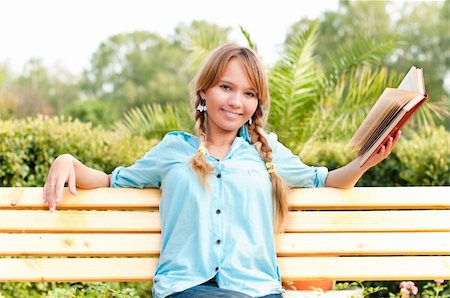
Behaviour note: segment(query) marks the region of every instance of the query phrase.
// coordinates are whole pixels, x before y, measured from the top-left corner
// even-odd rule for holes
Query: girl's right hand
[[[43,193],[43,197],[44,203],[48,203],[50,212],[54,212],[56,209],[56,204],[61,202],[64,188],[66,181],[68,184],[69,190],[73,195],[77,195],[76,186],[76,182],[75,167],[73,162],[74,158],[69,154],[64,154],[57,157],[52,164],[49,171],[46,181],[44,185]]]

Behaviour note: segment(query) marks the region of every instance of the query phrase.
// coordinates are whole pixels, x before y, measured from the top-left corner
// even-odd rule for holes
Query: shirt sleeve
[[[112,171],[110,187],[127,188],[125,187],[143,188],[160,187],[162,178],[169,165],[167,156],[170,155],[171,147],[171,143],[172,136],[166,135],[160,143],[154,147],[132,165],[128,167],[119,166]]]
[[[327,167],[317,167],[305,165],[298,156],[294,155],[291,151],[278,141],[276,134],[270,133],[268,139],[273,151],[273,162],[276,171],[291,188],[298,187],[324,187],[328,171]]]

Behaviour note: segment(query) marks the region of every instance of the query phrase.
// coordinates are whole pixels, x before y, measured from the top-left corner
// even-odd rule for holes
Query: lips
[[[236,118],[243,115],[243,114],[230,111],[223,109],[220,110],[223,111],[225,114],[226,115],[231,118]]]

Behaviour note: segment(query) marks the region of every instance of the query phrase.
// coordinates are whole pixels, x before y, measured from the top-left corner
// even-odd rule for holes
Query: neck
[[[220,147],[227,146],[231,146],[237,135],[237,131],[226,132],[224,131],[212,131],[208,128],[206,133],[207,137],[207,140],[206,145],[210,145]]]

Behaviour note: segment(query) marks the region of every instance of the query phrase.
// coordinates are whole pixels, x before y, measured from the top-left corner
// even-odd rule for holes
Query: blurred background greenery
[[[272,100],[268,128],[278,134],[280,140],[301,157],[305,163],[333,168],[343,165],[355,157],[346,144],[385,87],[396,87],[411,66],[423,67],[429,99],[403,130],[402,138],[391,157],[365,174],[358,186],[450,185],[450,117],[450,1],[402,2],[392,6],[390,1],[355,1],[341,0],[337,11],[326,11],[316,19],[302,18],[291,26],[279,58],[273,65],[267,65]],[[166,132],[174,130],[193,131],[188,84],[208,51],[229,40],[230,29],[202,21],[194,21],[188,25],[180,24],[169,38],[150,32],[134,32],[114,35],[103,41],[91,57],[90,66],[78,77],[60,69],[49,69],[37,58],[30,59],[19,74],[14,74],[6,63],[0,64],[0,186],[42,186],[51,162],[60,154],[69,152],[89,166],[108,172],[118,165],[129,165],[153,146]],[[89,297],[87,287],[61,286],[78,294],[58,294],[58,286],[51,284],[28,284],[15,287],[6,284],[0,285],[1,297],[21,297],[19,287],[34,297]],[[123,285],[103,284],[96,291],[105,297],[149,297],[148,287]],[[250,46],[257,50],[258,40],[252,40],[252,33],[240,28]],[[390,284],[392,292],[399,285]],[[374,295],[387,296],[386,291]]]

